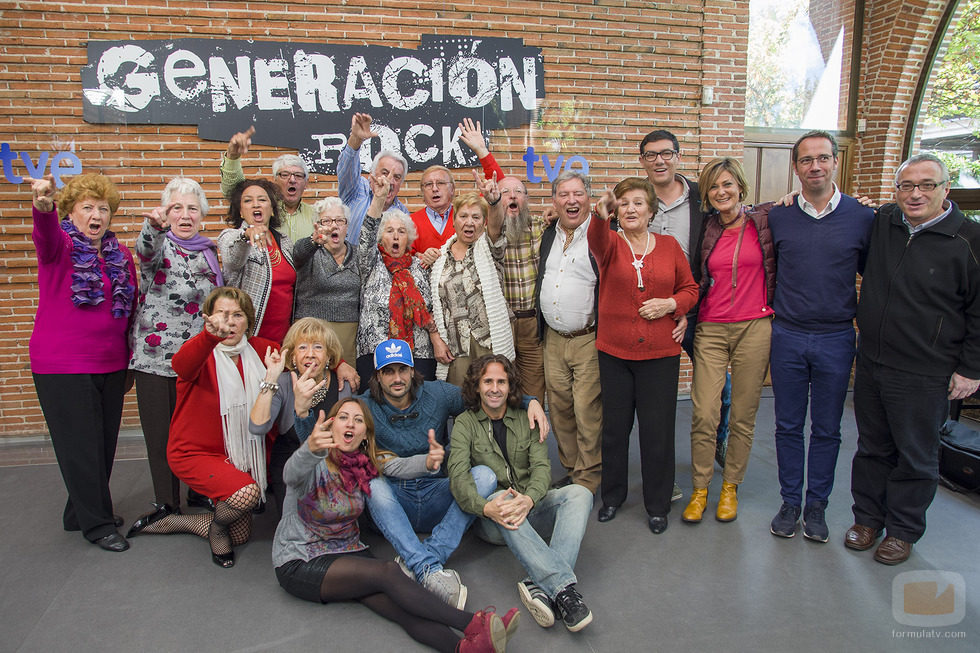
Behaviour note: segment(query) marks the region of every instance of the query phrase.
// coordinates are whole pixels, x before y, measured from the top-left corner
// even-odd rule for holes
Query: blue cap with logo
[[[377,371],[388,365],[395,363],[401,363],[414,368],[414,360],[411,348],[406,341],[398,339],[389,339],[381,343],[376,347],[374,355],[374,366]]]

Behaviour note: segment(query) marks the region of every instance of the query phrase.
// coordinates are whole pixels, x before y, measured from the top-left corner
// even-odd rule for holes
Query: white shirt
[[[648,231],[657,234],[665,234],[674,237],[682,248],[685,255],[689,258],[690,244],[690,229],[689,186],[679,175],[674,178],[680,182],[683,188],[682,194],[669,205],[658,198],[658,206],[657,211],[650,224]]]
[[[554,330],[567,333],[581,330],[594,324],[594,292],[597,278],[590,261],[586,231],[593,216],[589,216],[573,233],[571,242],[567,249],[563,250],[566,239],[566,233],[559,224],[556,228],[556,236],[547,257],[540,257],[545,264],[540,295],[540,309],[547,324]]]
[[[824,217],[834,211],[840,202],[841,198],[841,194],[835,183],[834,185],[834,192],[827,205],[822,211],[818,212],[814,206],[809,201],[805,199],[802,193],[797,197],[798,206],[801,210],[808,215],[817,219]]]

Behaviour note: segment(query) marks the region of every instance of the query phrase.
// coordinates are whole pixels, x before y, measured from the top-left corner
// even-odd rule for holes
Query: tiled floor
[[[542,630],[526,614],[509,651],[611,652],[636,651],[980,651],[980,497],[959,495],[941,488],[929,512],[929,529],[906,564],[893,568],[874,563],[869,552],[850,552],[840,541],[850,522],[849,472],[856,439],[851,406],[845,411],[844,442],[828,515],[832,541],[826,544],[770,536],[767,525],[780,504],[772,438],[772,401],[762,399],[755,441],[736,520],[725,525],[709,518],[696,527],[679,522],[683,503],[675,504],[667,532],[656,537],[647,530],[642,507],[635,439],[631,456],[630,496],[615,520],[603,525],[590,520],[576,567],[580,589],[596,617],[592,625],[575,635],[560,626]],[[321,606],[293,598],[278,588],[270,559],[275,520],[271,510],[256,518],[252,541],[237,549],[238,564],[227,571],[212,565],[206,541],[187,535],[135,537],[127,553],[110,554],[59,528],[65,490],[46,444],[0,446],[0,460],[19,464],[0,470],[0,651],[423,651],[397,627],[354,602]],[[493,604],[501,611],[519,604],[515,588],[523,570],[506,548],[488,546],[469,532],[450,561],[468,586],[470,610]],[[912,627],[895,620],[905,605],[892,597],[907,571],[933,574],[942,570],[956,573],[965,581],[964,619],[949,627]],[[152,493],[145,459],[140,440],[124,436],[111,482],[116,509],[129,522],[147,509]],[[677,478],[686,495],[690,492],[689,447],[690,402],[681,401],[677,423]],[[377,556],[390,559],[394,551],[378,535],[363,534]],[[716,504],[719,481],[716,476],[710,495],[709,510]]]

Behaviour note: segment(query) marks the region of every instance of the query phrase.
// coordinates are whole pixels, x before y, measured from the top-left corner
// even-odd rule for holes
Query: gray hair
[[[293,166],[301,168],[305,176],[309,176],[309,170],[305,161],[300,157],[294,154],[283,154],[274,161],[272,167],[273,176],[277,176],[282,169],[288,166]]]
[[[198,182],[192,179],[184,177],[176,177],[167,184],[161,196],[161,202],[163,206],[167,205],[174,194],[192,194],[196,196],[202,216],[206,216],[208,212],[208,202],[205,194],[202,188]]]
[[[393,150],[387,149],[382,149],[374,158],[371,167],[371,174],[375,173],[381,159],[387,157],[393,158],[402,164],[403,168],[403,178],[408,172],[409,168],[407,160],[403,155]]]
[[[377,234],[377,243],[381,244],[382,235],[388,223],[394,220],[398,220],[403,223],[407,231],[408,239],[406,250],[410,250],[418,236],[418,232],[415,224],[408,214],[398,209],[390,209],[382,214]]]
[[[316,202],[313,206],[314,215],[316,220],[320,217],[322,213],[328,209],[339,207],[343,208],[343,216],[349,220],[350,216],[350,208],[338,197],[327,197]]]
[[[922,153],[913,156],[902,163],[898,168],[895,175],[895,183],[898,183],[901,172],[910,165],[922,162],[932,162],[936,164],[940,167],[942,178],[941,184],[950,181],[950,175],[946,164],[936,155],[932,153]]]
[[[558,186],[567,181],[574,179],[580,180],[584,185],[587,196],[591,197],[591,186],[588,176],[579,172],[567,170],[558,175],[552,183],[552,197],[556,196]]]

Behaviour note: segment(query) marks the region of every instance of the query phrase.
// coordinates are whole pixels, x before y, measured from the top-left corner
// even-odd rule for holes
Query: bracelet
[[[492,207],[497,205],[501,200],[502,198],[502,193],[497,199],[496,201],[492,202],[487,201],[488,205]]]
[[[279,392],[279,384],[274,382],[261,381],[259,388],[260,392],[261,393],[269,389],[273,393]]]

